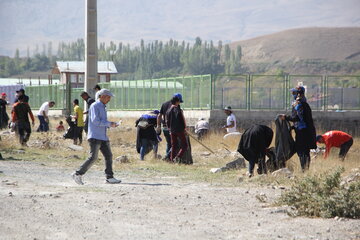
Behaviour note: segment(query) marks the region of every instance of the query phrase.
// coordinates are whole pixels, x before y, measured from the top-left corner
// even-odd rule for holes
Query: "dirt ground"
[[[271,176],[256,176],[250,180],[245,177],[246,168],[214,174],[209,172],[211,168],[223,166],[232,159],[224,146],[232,151],[236,150],[239,139],[231,140],[224,145],[221,135],[213,135],[202,142],[215,150],[217,154],[204,153],[205,149],[194,141],[192,143],[194,165],[190,166],[168,164],[159,160],[149,159],[148,155],[144,161],[138,161],[139,156],[134,147],[136,132],[133,126],[133,121],[128,121],[123,127],[109,130],[109,135],[114,158],[126,155],[130,161],[124,164],[114,160],[114,176],[122,180],[122,184],[112,185],[104,183],[103,160],[99,160],[84,176],[85,186],[76,185],[70,175],[87,158],[88,144],[84,142],[82,151],[69,150],[72,140],[63,140],[60,133],[53,132],[49,134],[33,133],[30,139],[28,148],[21,149],[14,134],[3,134],[0,143],[0,151],[5,159],[0,161],[0,239],[134,239],[288,239],[292,240],[329,239],[337,240],[360,239],[360,220],[290,217],[287,213],[288,208],[275,206],[274,202],[284,190],[281,184],[287,189],[291,180],[271,179]],[[327,169],[334,169],[340,164],[336,158],[325,162],[318,159],[312,163],[310,174],[316,174]],[[346,171],[359,166],[360,146],[357,142],[351,150],[350,158],[342,164]],[[296,157],[289,164],[290,169],[301,177]],[[165,144],[161,143],[159,153],[165,152]]]
[[[285,207],[274,207],[271,203],[284,191],[270,186],[253,188],[246,184],[235,187],[215,186],[209,183],[202,183],[182,180],[175,176],[146,176],[144,168],[135,174],[128,171],[115,171],[116,176],[124,181],[117,185],[105,184],[101,166],[92,168],[84,177],[85,185],[81,186],[75,184],[70,175],[77,164],[67,167],[52,166],[34,161],[10,160],[2,160],[0,164],[0,239],[305,239],[360,239],[360,220],[307,218],[287,216]],[[262,196],[263,202],[258,201],[257,196]]]

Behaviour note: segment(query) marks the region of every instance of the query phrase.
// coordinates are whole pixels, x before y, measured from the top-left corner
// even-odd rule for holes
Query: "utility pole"
[[[85,6],[86,4],[85,11],[85,63],[86,67],[85,74],[84,90],[89,93],[90,96],[94,97],[94,92],[93,88],[98,82],[98,68],[97,61],[98,63],[97,40],[97,0],[85,0]],[[86,103],[84,107],[86,110]]]

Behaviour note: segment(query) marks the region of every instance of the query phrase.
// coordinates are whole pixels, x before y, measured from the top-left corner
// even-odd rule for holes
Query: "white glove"
[[[157,135],[160,135],[161,133],[161,126],[157,126],[156,131]]]

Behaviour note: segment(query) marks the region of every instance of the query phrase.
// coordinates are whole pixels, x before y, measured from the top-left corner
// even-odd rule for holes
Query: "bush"
[[[344,170],[343,168],[339,168],[332,172],[318,176],[312,176],[301,179],[296,179],[290,190],[283,193],[279,199],[278,203],[282,205],[284,204],[290,206],[295,209],[294,214],[300,216],[308,216],[329,218],[334,217],[360,218],[360,181],[356,181],[349,184],[341,184],[341,174]]]

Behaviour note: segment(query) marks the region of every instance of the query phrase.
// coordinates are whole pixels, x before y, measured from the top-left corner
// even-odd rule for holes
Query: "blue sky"
[[[173,39],[193,42],[197,36],[207,40],[230,42],[247,39],[292,28],[313,27],[341,27],[360,26],[360,0],[238,0],[133,0],[129,1],[121,0],[98,0],[98,41],[109,41],[130,43],[134,45],[139,43],[140,39],[147,41]],[[26,48],[34,49],[36,44],[41,45],[50,41],[56,44],[60,41],[74,41],[78,38],[84,38],[84,26],[85,0],[0,0],[0,55],[13,55],[16,48],[20,48],[22,53],[26,52]]]

